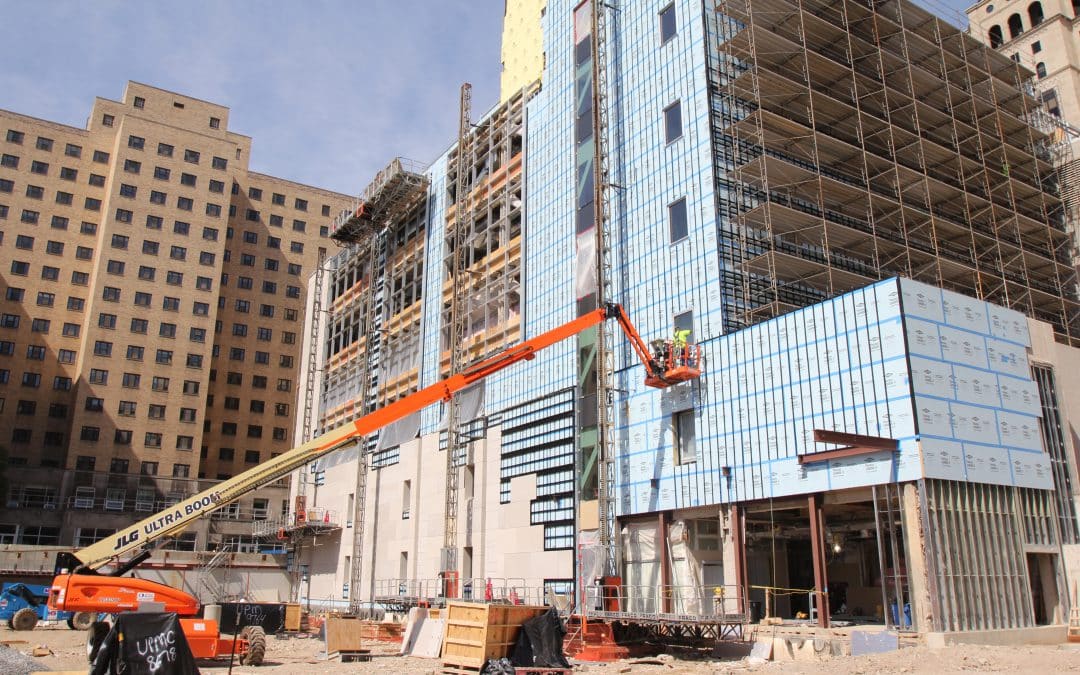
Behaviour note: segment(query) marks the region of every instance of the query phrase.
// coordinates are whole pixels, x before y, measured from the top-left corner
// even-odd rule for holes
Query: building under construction
[[[330,428],[607,302],[623,302],[648,340],[688,331],[705,362],[702,378],[660,391],[646,385],[633,354],[609,332],[595,330],[315,465],[294,481],[294,507],[280,531],[293,539],[298,594],[314,606],[407,605],[448,598],[564,599],[581,612],[651,626],[720,625],[766,614],[827,625],[833,618],[927,631],[1022,629],[1063,622],[1077,574],[1076,453],[1068,419],[1080,414],[1080,390],[1060,374],[1080,363],[1072,345],[1080,338],[1073,251],[1031,72],[910,2],[729,0],[621,7],[553,1],[511,3],[504,43],[542,44],[531,69],[518,62],[503,75],[503,102],[473,121],[468,87],[463,88],[458,142],[423,171],[395,161],[336,224],[343,249],[312,279],[315,325],[309,326],[307,432]],[[307,510],[339,510],[340,526],[313,528]]]

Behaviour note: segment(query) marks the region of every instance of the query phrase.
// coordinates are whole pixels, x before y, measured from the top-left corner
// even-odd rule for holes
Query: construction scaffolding
[[[523,125],[525,105],[534,88],[530,87],[511,97],[475,127],[471,121],[471,84],[462,85],[458,144],[450,151],[446,184],[448,192],[442,266],[443,270],[439,376],[449,376],[520,340],[520,277],[521,273]],[[462,399],[456,398],[448,404],[446,419],[446,466],[444,543],[441,555],[443,578],[442,597],[458,597],[458,579],[470,576],[472,570],[460,568],[459,561],[472,559],[462,555],[458,532],[459,520],[471,524],[471,513],[462,513],[459,498],[462,466],[469,463],[467,445],[477,438],[470,426],[479,406],[471,404],[472,412],[464,412]],[[475,403],[484,399],[480,388],[469,399]],[[472,544],[467,535],[464,541],[465,548]]]
[[[327,430],[364,415],[380,403],[390,402],[416,390],[419,381],[416,356],[419,349],[420,302],[423,285],[423,245],[425,237],[429,179],[415,163],[397,157],[377,176],[351,210],[344,211],[335,222],[336,239],[349,248],[330,261],[330,286],[329,315],[324,339],[326,358],[320,422],[320,429]],[[390,361],[383,360],[381,344],[392,334],[394,347]]]
[[[522,209],[522,178],[524,106],[535,89],[529,88],[517,93],[475,127],[465,149],[470,156],[463,162],[458,162],[459,148],[452,149],[448,159],[447,187],[450,193],[447,208],[443,266],[444,270],[440,375],[447,376],[451,366],[451,339],[455,324],[452,318],[454,294],[458,293],[457,311],[462,325],[462,360],[465,365],[479,360],[519,340]],[[466,199],[458,199],[458,191],[466,191]],[[453,273],[456,259],[461,273]]]
[[[358,418],[419,388],[420,301],[423,284],[423,255],[429,179],[419,164],[397,157],[380,172],[352,206],[334,220],[330,236],[346,249],[324,264],[322,257],[315,278],[304,419],[304,437],[310,438]],[[393,425],[376,437],[361,440],[353,449],[323,459],[308,468],[316,476],[314,491],[318,491],[319,477],[329,464],[351,458],[357,461],[355,493],[344,523],[353,528],[353,552],[348,584],[350,606],[359,609],[366,512],[366,486],[371,454],[381,447]],[[318,535],[341,529],[342,520],[307,517],[306,475],[302,474],[294,511],[279,522],[263,523],[259,535],[286,541],[292,559],[293,595],[297,599],[302,582],[301,557]],[[319,389],[317,417],[313,393]],[[322,315],[323,305],[329,307],[325,321]],[[317,492],[310,497],[315,504]]]
[[[1056,140],[1038,127],[1040,104],[1028,82],[1033,73],[928,12],[902,0],[718,0],[714,132],[718,154],[720,192],[735,195],[721,215],[722,235],[726,237],[724,283],[729,307],[728,330],[749,325],[890,276],[909,277],[1015,309],[1052,324],[1059,341],[1080,344],[1080,305],[1077,301],[1073,246],[1058,191],[1051,148]]]
[[[344,211],[333,223],[329,234],[332,239],[343,244],[359,244],[368,241],[385,227],[410,211],[420,199],[426,196],[429,180],[424,172],[425,168],[418,163],[401,158],[394,158],[387,167],[380,171],[351,209]]]

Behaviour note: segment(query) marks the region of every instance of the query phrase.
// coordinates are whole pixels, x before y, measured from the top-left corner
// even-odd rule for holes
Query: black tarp
[[[563,653],[563,641],[566,631],[556,610],[552,608],[545,613],[525,622],[519,634],[511,660],[514,666],[544,668],[569,668],[570,666]]]
[[[90,670],[90,675],[199,675],[199,671],[183,632],[178,616],[174,613],[120,613],[105,639]]]
[[[272,635],[282,631],[284,627],[285,617],[285,605],[281,603],[221,603],[221,616],[219,621],[220,631],[227,634],[235,634],[247,626],[261,626],[267,635]]]

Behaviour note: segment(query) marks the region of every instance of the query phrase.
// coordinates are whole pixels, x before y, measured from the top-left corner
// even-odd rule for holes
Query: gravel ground
[[[584,675],[665,675],[677,673],[692,675],[719,675],[723,673],[760,673],[764,675],[795,673],[806,675],[875,675],[881,673],[1038,673],[1050,675],[1067,672],[1080,672],[1080,648],[1069,645],[995,647],[963,645],[934,651],[922,646],[902,649],[891,653],[854,657],[835,657],[809,661],[793,661],[752,664],[744,659],[721,660],[664,655],[643,659],[631,659],[609,664],[575,664],[575,671]],[[342,673],[381,675],[432,675],[440,671],[440,660],[396,656],[397,646],[387,643],[370,643],[373,659],[365,663],[343,663],[325,660],[321,654],[322,642],[314,637],[278,639],[273,637],[268,640],[266,663],[258,668],[234,665],[233,673],[249,675],[266,675]],[[0,641],[26,640],[0,649],[0,675],[23,674],[38,670],[86,670],[84,633],[61,628],[39,628],[30,633],[17,633],[0,628]],[[226,661],[200,663],[200,670],[207,674],[225,674],[230,670]],[[37,645],[46,645],[52,655],[34,658],[24,655]]]
[[[22,645],[13,645],[11,646],[0,646],[0,673],[7,675],[28,675],[33,672],[50,670],[52,669],[41,663],[41,659],[30,656],[19,649]]]

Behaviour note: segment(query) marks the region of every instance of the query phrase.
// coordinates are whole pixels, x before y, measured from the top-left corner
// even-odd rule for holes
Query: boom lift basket
[[[701,347],[697,344],[688,344],[676,349],[672,341],[654,341],[653,346],[654,363],[658,365],[660,372],[646,377],[645,385],[662,389],[680,383],[699,378],[701,374]]]

